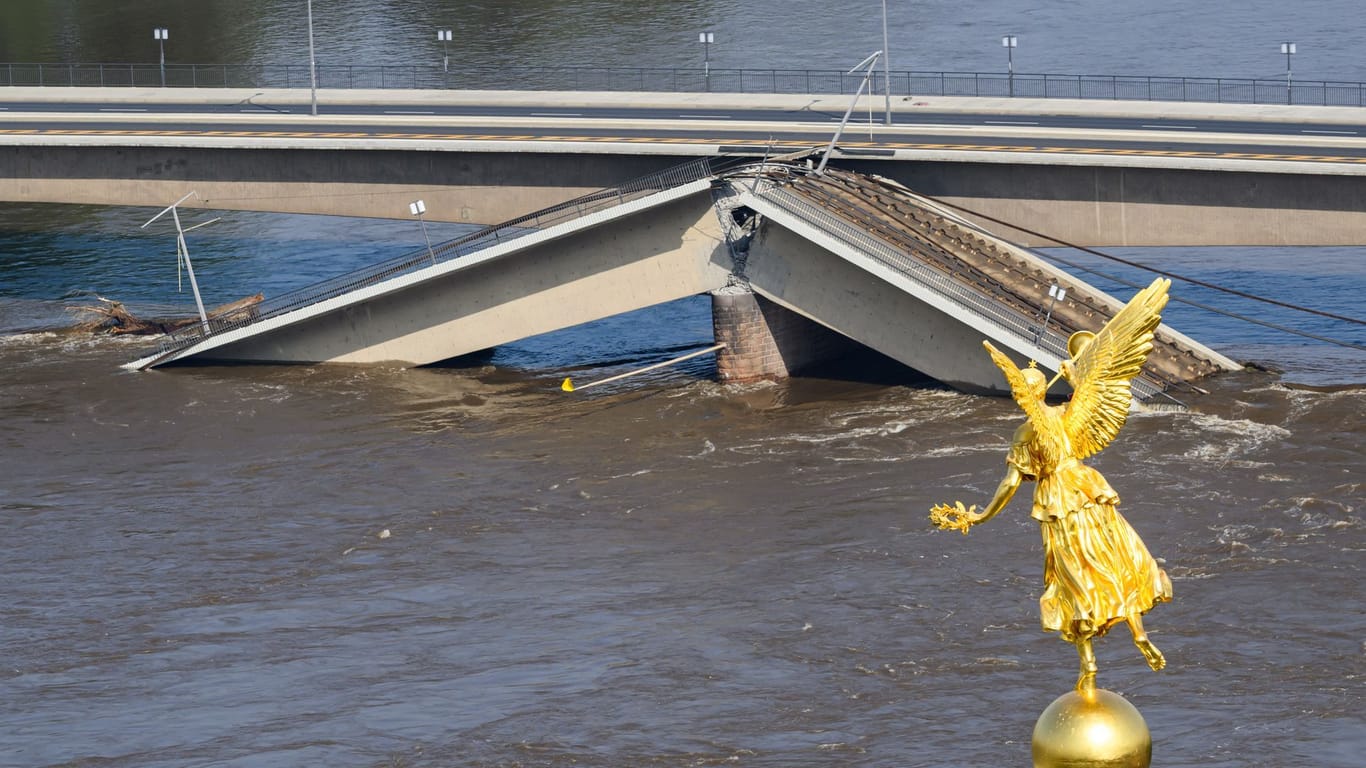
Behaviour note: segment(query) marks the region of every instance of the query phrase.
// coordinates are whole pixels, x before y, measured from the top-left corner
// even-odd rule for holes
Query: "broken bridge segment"
[[[1122,304],[892,182],[831,169],[819,175],[793,160],[765,162],[716,158],[695,161],[472,234],[266,301],[244,315],[218,317],[167,336],[160,351],[126,366],[140,370],[175,363],[433,363],[539,334],[697,294],[712,293],[718,338],[728,331],[725,288],[751,289],[773,309],[805,320],[781,324],[787,337],[775,346],[780,357],[800,346],[804,359],[839,353],[848,338],[949,385],[971,391],[1005,393],[1004,381],[981,348],[983,338],[1056,371],[1070,331],[1098,329]],[[1149,375],[1134,384],[1140,398],[1236,364],[1163,326]],[[1054,282],[1069,290],[1044,329],[1041,301]],[[742,311],[736,315],[756,320],[757,334],[772,333],[770,319]]]
[[[1007,386],[980,346],[984,338],[1054,372],[1066,355],[1066,338],[1075,330],[1098,330],[1124,303],[903,187],[889,180],[830,169],[818,174],[800,165],[780,164],[749,171],[750,180],[735,179],[721,204],[731,210],[732,240],[749,287],[762,298],[797,313],[942,382],[961,389],[1008,395]],[[1164,325],[1159,329],[1145,374],[1133,383],[1139,399],[1152,399],[1173,385],[1241,366]],[[1066,288],[1066,297],[1051,307],[1051,318],[1045,327],[1051,285]]]
[[[207,328],[191,327],[167,336],[159,352],[124,366],[138,371],[178,363],[375,363],[428,364],[598,319],[713,290],[725,284],[730,266],[710,192],[715,174],[735,160],[699,160],[578,198],[435,247],[418,251],[264,301],[246,318],[208,318]]]

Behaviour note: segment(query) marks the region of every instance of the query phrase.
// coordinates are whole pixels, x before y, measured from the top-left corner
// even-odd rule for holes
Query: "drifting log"
[[[150,335],[167,333],[199,323],[198,317],[140,318],[132,314],[122,302],[97,296],[99,304],[73,306],[66,309],[87,318],[73,326],[74,331],[92,333],[107,333],[117,335]],[[255,315],[255,307],[264,299],[261,293],[216,307],[208,313],[212,324],[229,324],[249,319]]]

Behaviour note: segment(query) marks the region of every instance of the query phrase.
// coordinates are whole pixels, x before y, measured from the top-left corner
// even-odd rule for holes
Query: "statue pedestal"
[[[1151,736],[1144,720],[1136,708],[1121,696],[1108,690],[1097,689],[1086,693],[1070,692],[1059,697],[1048,706],[1037,721],[1032,738],[1033,764],[1035,768],[1148,768],[1151,758]]]

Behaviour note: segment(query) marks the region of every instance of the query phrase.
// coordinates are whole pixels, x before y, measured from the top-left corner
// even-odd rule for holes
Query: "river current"
[[[0,506],[7,528],[0,571],[0,766],[796,766],[1028,766],[1030,731],[1040,711],[1075,681],[1076,652],[1038,627],[1043,549],[1023,498],[968,536],[932,530],[926,515],[936,501],[986,502],[1004,470],[1004,452],[1020,415],[1016,405],[899,380],[797,379],[780,384],[720,385],[707,358],[578,394],[560,392],[560,379],[593,380],[711,343],[705,296],[498,348],[489,358],[453,367],[204,367],[136,374],[119,369],[155,341],[74,334],[71,307],[110,297],[148,314],[190,312],[189,283],[178,293],[173,236],[144,209],[4,205],[0,211]],[[1121,508],[1172,577],[1176,597],[1145,620],[1170,666],[1153,674],[1120,628],[1097,644],[1101,685],[1124,694],[1147,718],[1159,766],[1358,766],[1366,748],[1366,618],[1361,605],[1366,408],[1366,354],[1213,314],[1184,299],[1361,345],[1361,328],[1247,303],[1178,282],[1167,317],[1177,329],[1260,369],[1219,376],[1180,396],[1188,410],[1136,412],[1115,444],[1092,461],[1125,500]],[[416,223],[224,212],[188,242],[208,304],[281,291],[422,246]],[[1356,317],[1366,284],[1360,249],[1114,249],[1115,254],[1252,293]],[[965,40],[946,3],[915,3],[940,37]],[[1058,3],[1027,4],[1073,38],[1101,27],[1063,20]],[[1329,37],[1332,2],[1301,15]],[[1137,271],[1088,260],[1083,265],[1139,282]],[[434,241],[462,234],[461,226],[431,225]],[[1116,3],[1077,3],[1082,21]],[[1215,30],[1201,11],[1190,26]],[[1239,29],[1271,29],[1239,16]]]

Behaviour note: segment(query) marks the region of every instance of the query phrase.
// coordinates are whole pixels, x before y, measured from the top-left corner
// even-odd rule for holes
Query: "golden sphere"
[[[1151,757],[1151,736],[1145,721],[1135,707],[1118,694],[1107,690],[1098,689],[1086,693],[1070,692],[1059,697],[1047,707],[1038,720],[1034,729],[1032,741],[1033,765],[1038,768],[1149,768]]]

